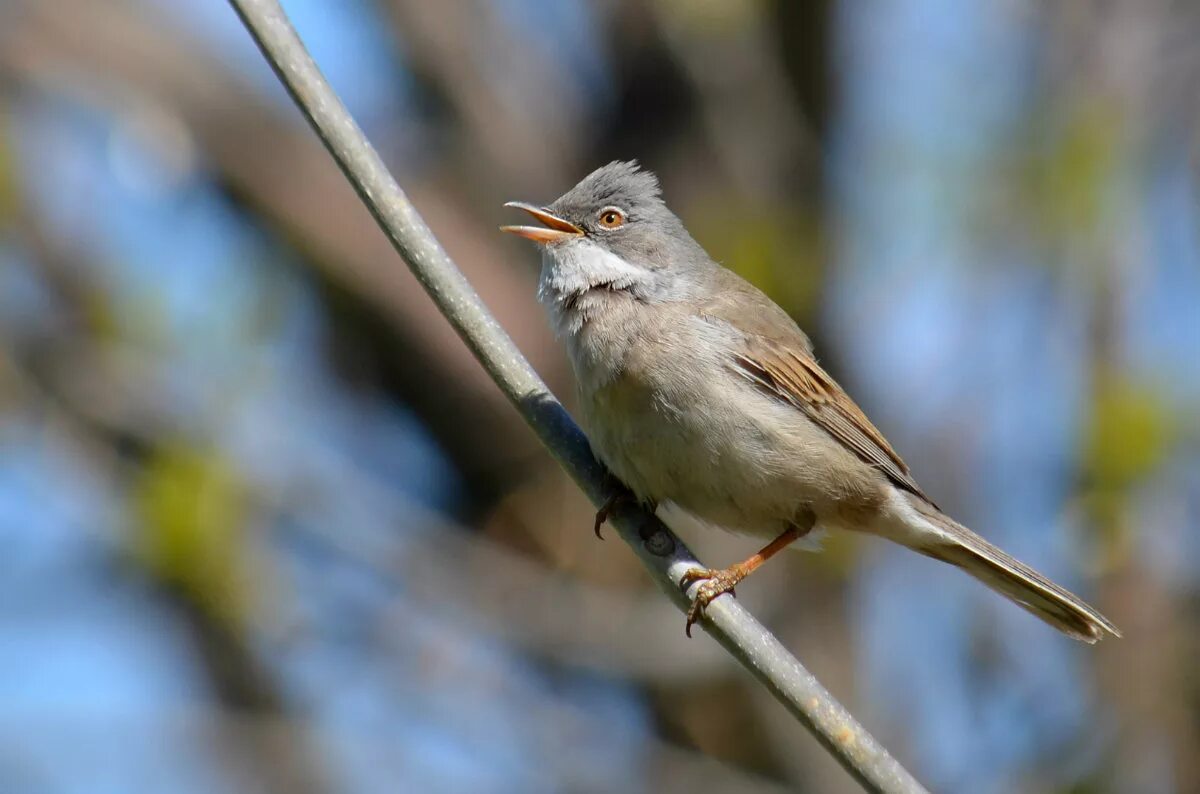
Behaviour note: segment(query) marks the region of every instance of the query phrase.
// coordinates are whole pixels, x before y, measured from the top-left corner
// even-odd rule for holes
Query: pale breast
[[[584,424],[598,457],[641,498],[656,502],[674,502],[709,522],[738,530],[766,533],[775,532],[795,515],[805,497],[780,464],[779,428],[766,426],[775,407],[734,378],[719,351],[728,350],[728,341],[719,337],[721,331],[696,318],[660,309],[653,318],[637,317],[637,306],[632,311],[614,313],[603,322],[589,325],[580,335],[572,357],[577,369]],[[613,356],[596,354],[619,329],[625,341],[617,367]]]

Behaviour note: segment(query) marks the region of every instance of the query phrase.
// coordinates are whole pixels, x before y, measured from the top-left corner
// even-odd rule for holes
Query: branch
[[[596,506],[604,503],[613,492],[612,480],[592,455],[587,440],[496,321],[439,244],[316,67],[277,0],[229,0],[277,74],[400,255],[470,349],[556,459]],[[708,606],[704,628],[749,670],[869,792],[921,792],[926,791],[781,644],[733,598],[720,598]],[[623,500],[611,520],[623,539],[633,548],[656,582],[683,610],[689,602],[677,583],[688,568],[701,567],[687,548],[653,515]]]
[[[540,454],[539,445],[407,270],[397,267],[390,244],[331,160],[326,160],[320,143],[291,107],[264,102],[234,65],[180,29],[182,15],[169,13],[170,3],[149,4],[141,0],[0,0],[0,91],[45,93],[120,116],[130,100],[161,108],[184,123],[221,183],[255,216],[290,240],[304,267],[319,273],[318,283],[347,294],[345,310],[367,323],[383,322],[378,348],[405,349],[405,355],[388,358],[380,374],[394,387],[462,473],[475,499],[490,500],[497,486]],[[526,355],[554,389],[568,377],[566,363],[517,264],[516,249],[496,248],[495,227],[472,219],[449,186],[434,178],[405,188],[432,228],[455,230],[449,250]],[[51,235],[45,241],[82,274],[93,272],[88,261],[96,256],[78,239],[58,239]],[[63,75],[89,75],[87,80],[66,79]],[[452,391],[441,387],[449,381],[458,386]],[[433,9],[448,5],[424,0]],[[522,191],[539,182],[523,182]]]

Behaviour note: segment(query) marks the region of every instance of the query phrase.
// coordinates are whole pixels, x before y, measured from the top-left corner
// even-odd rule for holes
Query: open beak
[[[543,224],[543,227],[512,225],[500,226],[501,231],[517,235],[541,244],[547,244],[583,235],[584,231],[575,225],[556,216],[547,210],[522,202],[512,201],[507,203],[503,206],[521,209]]]

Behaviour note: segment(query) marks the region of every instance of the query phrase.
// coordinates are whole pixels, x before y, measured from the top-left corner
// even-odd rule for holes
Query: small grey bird
[[[1114,625],[1088,604],[945,515],[916,483],[905,463],[847,394],[816,362],[809,339],[785,312],[751,284],[713,261],[663,202],[657,177],[632,162],[614,162],[593,172],[548,207],[511,202],[544,226],[506,226],[501,229],[539,243],[544,252],[538,294],[567,350],[577,380],[583,425],[600,460],[648,507],[671,503],[714,526],[775,539],[756,554],[723,570],[694,569],[683,576],[682,587],[701,580],[687,618],[688,631],[710,601],[727,592],[770,557],[815,528],[873,533],[958,567],[1072,638],[1092,643],[1106,634],[1121,635]],[[597,530],[608,511],[597,515]]]

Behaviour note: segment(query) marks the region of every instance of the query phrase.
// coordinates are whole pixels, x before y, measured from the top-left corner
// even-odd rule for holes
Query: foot
[[[699,587],[688,611],[685,627],[685,633],[690,639],[692,625],[699,621],[709,603],[721,595],[728,593],[735,596],[734,588],[748,573],[740,563],[725,569],[692,568],[683,574],[679,585],[685,590],[694,582],[705,580],[703,584]]]

